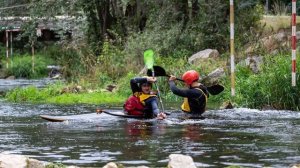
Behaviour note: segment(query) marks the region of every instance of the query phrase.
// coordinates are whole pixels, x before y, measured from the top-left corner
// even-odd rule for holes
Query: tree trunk
[[[193,18],[196,17],[199,11],[199,9],[200,9],[198,0],[192,0],[192,16]]]
[[[125,19],[125,17],[123,13],[122,8],[119,7],[117,3],[117,0],[111,0],[112,15],[113,15],[112,17],[116,18],[116,25],[119,21],[121,25],[121,30],[124,36],[127,36],[128,35],[127,31],[127,27],[124,21]]]
[[[96,8],[98,17],[100,21],[101,27],[101,34],[103,40],[107,35],[107,30],[110,26],[110,21],[109,23],[110,15],[109,11],[110,5],[110,4],[109,0],[101,0],[101,3],[100,1],[96,1]]]
[[[189,19],[188,1],[189,0],[176,0],[175,5],[175,7],[176,11],[180,14],[178,14],[176,19],[179,21],[182,21],[183,19],[183,27],[185,27]]]
[[[265,7],[265,14],[268,14],[269,10],[269,0],[266,0]]]

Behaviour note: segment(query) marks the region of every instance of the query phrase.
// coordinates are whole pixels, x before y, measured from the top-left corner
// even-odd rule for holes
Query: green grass
[[[19,102],[42,103],[65,104],[100,104],[119,105],[121,106],[126,99],[127,97],[120,95],[122,94],[111,92],[97,92],[89,93],[83,92],[85,93],[71,93],[61,94],[60,90],[61,91],[63,87],[64,86],[60,84],[58,85],[51,85],[46,88],[40,89],[37,88],[32,86],[24,88],[17,88],[11,91],[10,91],[6,94],[6,98],[8,101],[15,102]]]
[[[128,97],[120,96],[120,95],[116,93],[106,92],[96,92],[94,93],[90,93],[74,94],[76,93],[69,94],[65,94],[47,98],[45,101],[49,103],[60,104],[102,104],[117,105],[122,105],[126,99]]]
[[[237,66],[236,71],[236,96],[231,98],[230,92],[230,88],[226,89],[221,98],[225,100],[231,100],[241,107],[246,107],[259,109],[264,107],[264,106],[268,105],[277,109],[298,110],[300,109],[300,91],[299,87],[291,87],[291,62],[290,55],[285,55],[284,54],[280,55],[264,56],[264,63],[261,72],[257,74],[251,73],[253,72],[246,67]],[[297,80],[296,82],[298,86],[300,82],[300,75],[297,73]],[[229,77],[226,85],[230,87],[230,82]],[[297,59],[297,63],[299,66],[300,62]]]
[[[12,75],[18,78],[38,78],[48,76],[47,64],[48,65],[49,65],[53,63],[54,61],[51,59],[41,55],[35,55],[34,64],[34,69],[33,66],[32,56],[28,55],[15,55],[9,62],[8,67],[6,70],[8,74],[8,75]],[[4,65],[6,64],[6,60],[3,60],[2,63]]]
[[[264,25],[265,23],[264,31],[268,33],[269,32],[276,32],[281,29],[291,29],[291,16],[282,16],[268,15],[264,15],[262,21],[261,19],[261,24]],[[300,23],[300,19],[298,16],[297,19],[296,23]]]

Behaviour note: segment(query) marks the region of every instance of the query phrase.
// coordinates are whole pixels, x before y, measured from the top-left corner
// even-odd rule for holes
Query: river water
[[[277,167],[288,167],[292,164],[300,163],[300,113],[287,111],[263,111],[247,109],[219,110],[210,110],[205,113],[206,120],[183,120],[179,111],[175,111],[164,121],[128,119],[102,114],[98,115],[94,113],[96,106],[63,106],[47,105],[11,104],[0,100],[0,152],[16,154],[23,154],[42,161],[53,162],[58,162],[69,165],[100,167],[111,161],[117,162],[127,166],[145,165],[151,167],[166,167],[169,154],[176,153],[190,155],[194,160],[197,167],[225,167],[229,165],[237,165],[247,167],[262,167],[266,166]],[[40,114],[57,115],[72,115],[71,120],[59,123],[48,122],[40,118]],[[110,111],[117,112],[115,109]]]

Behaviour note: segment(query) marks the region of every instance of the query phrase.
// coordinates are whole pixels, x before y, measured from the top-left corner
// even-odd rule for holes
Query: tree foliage
[[[65,16],[66,19],[72,18],[72,23],[68,30],[63,25],[56,30],[62,32],[57,34],[64,35],[64,31],[68,31],[73,32],[73,37],[72,41],[68,40],[62,46],[65,48],[72,48],[76,50],[85,50],[87,59],[103,56],[104,41],[119,49],[113,51],[122,51],[133,64],[137,64],[141,63],[140,58],[143,50],[150,47],[155,49],[159,55],[166,56],[185,57],[195,52],[208,48],[218,49],[222,52],[227,51],[229,47],[229,1],[219,0],[156,0],[149,1],[147,0],[57,0],[53,1],[45,0],[33,0],[29,1],[23,0],[27,5],[28,15],[34,19],[26,26],[31,28],[23,30],[34,31],[34,26],[38,22],[50,20],[57,20],[57,16]],[[253,32],[248,29],[255,30],[256,24],[259,20],[262,13],[261,1],[257,0],[235,0],[236,40],[237,46],[242,46],[248,42]],[[110,57],[119,55],[107,53],[105,56]],[[23,32],[30,36],[34,36],[34,33]],[[91,53],[95,57],[90,57]],[[129,62],[127,60],[121,62]],[[74,59],[79,59],[75,56]],[[12,12],[17,10],[10,10]],[[34,37],[28,39],[35,39]]]

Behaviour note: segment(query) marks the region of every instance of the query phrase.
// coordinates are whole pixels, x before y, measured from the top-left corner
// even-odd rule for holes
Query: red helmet
[[[182,75],[182,78],[186,84],[190,85],[194,82],[198,80],[199,80],[199,73],[194,70],[190,70],[186,72]]]

